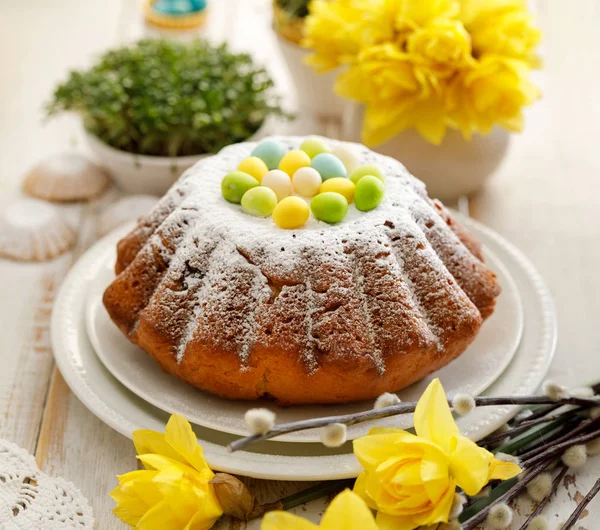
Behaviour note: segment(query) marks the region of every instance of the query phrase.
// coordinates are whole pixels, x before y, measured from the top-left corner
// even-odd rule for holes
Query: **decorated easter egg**
[[[348,203],[345,197],[339,193],[333,192],[324,192],[326,193],[321,193],[312,199],[310,206],[311,211],[316,218],[327,223],[336,223],[342,220],[345,216],[348,210]]]
[[[355,185],[352,181],[346,178],[337,177],[328,180],[322,183],[319,189],[319,193],[331,192],[335,192],[340,194],[344,196],[349,204],[354,200]]]
[[[252,152],[252,156],[257,157],[264,161],[269,170],[277,169],[281,160],[286,153],[286,150],[282,143],[272,140],[263,140]]]
[[[223,197],[230,202],[239,204],[244,194],[250,189],[259,185],[258,180],[248,174],[241,171],[234,171],[225,176],[221,184],[221,189]]]
[[[269,170],[267,166],[263,160],[257,157],[253,156],[242,160],[238,166],[238,170],[249,174],[261,182],[263,177]]]
[[[278,227],[286,229],[293,229],[303,227],[310,215],[309,205],[302,199],[295,196],[291,196],[285,198],[278,203],[273,212],[273,220]]]
[[[377,207],[382,201],[384,194],[384,184],[380,179],[372,175],[365,175],[357,182],[354,197],[354,202],[357,209],[361,211],[368,211]]]
[[[386,180],[381,170],[378,165],[372,164],[367,165],[363,165],[358,167],[350,174],[350,178],[355,184],[363,177],[367,175],[371,175],[376,177],[383,182]]]
[[[261,184],[273,190],[276,194],[279,200],[280,200],[292,194],[292,183],[289,176],[286,172],[276,169],[278,170],[272,170],[265,174],[261,182]]]
[[[341,160],[335,156],[329,153],[322,153],[315,156],[309,164],[320,173],[323,181],[333,178],[340,177],[347,177],[347,172]]]
[[[309,167],[311,164],[311,160],[307,153],[301,150],[292,150],[284,155],[279,164],[279,169],[285,172],[291,177],[295,174],[297,170],[303,167]]]
[[[278,202],[277,196],[273,190],[264,186],[259,186],[250,189],[244,194],[241,200],[241,205],[245,212],[251,215],[259,217],[267,217],[271,215]]]
[[[292,178],[293,190],[298,194],[305,197],[312,197],[319,193],[319,188],[322,182],[321,176],[318,171],[310,167],[302,167],[295,172]]]
[[[355,150],[351,148],[346,146],[341,145],[336,147],[331,150],[331,154],[332,154],[340,159],[344,165],[348,173],[351,173],[360,163],[360,159],[358,155]]]
[[[313,138],[308,138],[301,143],[300,149],[306,153],[312,159],[317,155],[323,153],[329,152],[328,147],[324,143],[317,139]]]

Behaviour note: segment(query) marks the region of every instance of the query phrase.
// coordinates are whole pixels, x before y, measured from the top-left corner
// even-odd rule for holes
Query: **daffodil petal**
[[[446,491],[449,485],[448,466],[447,458],[441,452],[426,448],[425,453],[421,461],[420,468],[420,474],[426,491],[429,497],[430,501],[434,504],[438,503]]]
[[[453,504],[456,485],[454,482],[450,482],[447,489],[444,494],[437,503],[435,503],[430,511],[426,513],[416,514],[412,517],[417,524],[415,526],[425,526],[448,521],[450,512]]]
[[[168,467],[175,466],[184,469],[194,470],[177,459],[173,459],[159,454],[140,454],[137,458],[147,467],[154,470],[160,471]]]
[[[489,480],[498,479],[503,480],[507,480],[516,476],[522,472],[522,468],[518,465],[514,463],[510,462],[504,462],[493,458],[490,464],[489,473]]]
[[[370,434],[354,440],[353,445],[354,454],[358,459],[363,467],[368,470],[373,469],[380,463],[398,454],[398,449],[397,444],[415,437],[411,434],[404,431],[401,431],[388,434]]]
[[[300,517],[281,511],[275,511],[269,512],[264,516],[261,526],[261,530],[315,530],[319,529],[316,525]]]
[[[138,455],[145,454],[160,454],[177,460],[181,460],[181,458],[177,452],[165,441],[165,434],[149,430],[137,430],[133,432],[132,437],[136,451]]]
[[[131,525],[135,526],[148,510],[162,500],[162,496],[152,481],[157,472],[153,471],[142,470],[128,473],[119,477],[119,485],[111,491],[109,495],[117,504],[113,511],[117,517]]]
[[[348,489],[336,496],[327,509],[321,521],[321,530],[337,530],[341,528],[345,530],[378,530],[375,520],[371,511],[363,500],[357,495],[349,490]]]
[[[203,504],[202,509],[198,511],[184,528],[183,530],[207,530],[213,527],[216,522],[222,514],[220,508],[217,510],[209,511],[206,509],[206,505]]]
[[[456,483],[462,488],[467,495],[472,496],[478,494],[488,481],[489,469],[492,458],[491,453],[481,448],[473,441],[463,436],[459,436],[455,437],[452,443],[453,447],[450,456],[450,473],[456,479]]]
[[[202,448],[198,444],[197,438],[194,433],[190,424],[184,417],[178,414],[173,414],[167,424],[165,432],[165,441],[182,457],[185,462],[190,464],[199,471],[208,468],[204,456]]]
[[[450,453],[450,442],[453,436],[459,436],[459,430],[451,413],[444,390],[438,378],[436,378],[429,385],[419,400],[414,415],[414,425],[418,436],[423,437],[429,440],[442,448],[446,453]]]
[[[363,472],[358,477],[354,485],[353,491],[363,499],[369,508],[374,509],[374,511],[377,507],[370,497],[366,491],[367,473]]]

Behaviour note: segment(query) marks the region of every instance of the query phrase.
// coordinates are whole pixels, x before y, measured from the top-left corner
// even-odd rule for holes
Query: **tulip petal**
[[[378,512],[376,518],[376,522],[380,530],[413,530],[419,526],[419,525],[415,523],[412,516],[395,516],[383,513],[384,512]]]
[[[316,525],[300,517],[281,511],[272,511],[274,512],[269,512],[264,516],[261,527],[261,530],[315,530],[319,529]]]
[[[371,511],[366,504],[360,497],[349,490],[348,489],[336,496],[327,509],[321,521],[321,530],[337,530],[341,528],[345,530],[378,530],[375,520]]]
[[[448,454],[450,451],[450,442],[453,437],[459,435],[459,430],[455,422],[449,407],[445,393],[440,381],[436,378],[429,385],[419,400],[414,415],[414,425],[418,436],[423,437],[429,440],[439,446]]]
[[[177,460],[181,460],[181,458],[175,450],[165,441],[165,434],[149,430],[137,430],[133,432],[132,437],[136,451],[138,455],[153,453],[154,454],[160,454]]]
[[[198,444],[197,438],[193,431],[189,422],[182,416],[178,414],[173,414],[167,424],[165,432],[165,441],[182,457],[184,462],[188,463],[196,469],[200,471],[208,468],[204,456],[202,448]]]
[[[507,480],[516,476],[522,472],[521,466],[511,462],[504,462],[493,458],[490,465],[489,472],[488,480],[498,479],[503,480]]]
[[[467,495],[472,496],[478,494],[488,481],[489,469],[492,458],[491,453],[481,448],[473,441],[463,436],[456,436],[452,442],[453,447],[450,456],[450,473],[455,478],[457,483],[464,491]]]

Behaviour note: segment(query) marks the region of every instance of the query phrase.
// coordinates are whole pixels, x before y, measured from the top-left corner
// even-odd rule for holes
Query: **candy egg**
[[[278,170],[272,170],[265,174],[261,182],[261,184],[273,190],[276,194],[278,199],[280,200],[292,194],[292,183],[289,176],[286,172],[276,169]]]
[[[272,140],[264,140],[252,151],[251,155],[259,158],[265,162],[269,170],[272,170],[277,168],[281,160],[286,153],[285,147],[279,142]]]
[[[278,203],[274,210],[272,215],[275,223],[278,227],[286,229],[293,229],[302,227],[308,219],[310,214],[309,208],[307,204],[303,199],[293,196],[285,198]]]
[[[384,183],[385,178],[381,170],[378,165],[372,164],[364,165],[357,168],[351,173],[350,178],[355,184],[363,177],[367,175],[371,175],[376,177]]]
[[[304,167],[297,170],[292,177],[293,190],[298,194],[305,197],[312,197],[319,193],[319,188],[322,182],[321,176],[318,171],[310,167]]]
[[[230,202],[239,204],[244,194],[250,189],[259,185],[258,180],[248,174],[241,171],[234,171],[225,176],[221,184],[221,189],[223,197]]]
[[[264,186],[259,186],[249,189],[244,195],[241,201],[241,205],[245,212],[251,215],[259,217],[267,217],[271,215],[278,202],[277,196],[273,190]]]
[[[264,176],[269,170],[267,166],[263,160],[257,157],[253,156],[245,159],[240,162],[237,169],[250,175],[257,179],[260,183]]]
[[[355,184],[347,178],[336,177],[328,180],[322,183],[319,189],[319,193],[331,192],[335,192],[343,195],[346,199],[349,204],[353,201],[355,190]]]
[[[323,153],[329,152],[328,147],[322,142],[316,139],[312,138],[308,138],[301,143],[300,150],[301,150],[308,154],[311,159],[317,155]]]
[[[315,156],[309,164],[320,173],[323,181],[333,178],[340,177],[347,177],[347,172],[341,160],[335,156],[329,153],[322,153]]]
[[[368,211],[377,207],[382,201],[384,194],[384,184],[380,179],[372,175],[365,175],[357,182],[355,190],[354,200],[356,208],[361,211]]]
[[[303,151],[299,150],[293,150],[284,155],[279,164],[279,169],[287,173],[290,177],[294,175],[297,170],[303,167],[309,167],[311,164],[311,160],[308,154]]]
[[[342,220],[346,215],[348,208],[348,203],[345,197],[339,193],[333,192],[324,192],[326,193],[321,193],[312,199],[310,206],[311,211],[316,218],[327,223],[336,223]]]
[[[331,154],[332,154],[340,159],[349,173],[353,171],[360,163],[360,159],[357,153],[352,149],[348,147],[344,146],[337,146],[331,150]]]

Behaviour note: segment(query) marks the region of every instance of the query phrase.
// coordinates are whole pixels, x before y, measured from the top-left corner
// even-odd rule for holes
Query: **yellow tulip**
[[[469,496],[476,495],[492,479],[509,479],[521,473],[519,465],[499,461],[489,452],[460,434],[451,412],[440,380],[434,379],[419,400],[414,416],[416,435],[398,429],[374,428],[365,436],[354,441],[354,452],[364,469],[355,484],[354,491],[363,498],[369,507],[378,511],[376,521],[381,530],[412,530],[421,526],[434,525],[448,521],[457,485]]]
[[[164,434],[148,430],[139,430],[132,433],[139,460],[145,465],[145,470],[134,471],[118,477],[120,483],[110,494],[117,504],[114,510],[115,515],[138,530],[209,530],[223,513],[215,494],[214,487],[210,482],[214,475],[205,460],[202,449],[199,445],[190,425],[181,415],[173,414],[169,420]]]
[[[270,512],[265,515],[261,526],[261,530],[346,530],[378,530],[377,525],[369,508],[359,496],[348,490],[338,494],[329,505],[323,517],[319,526],[297,516],[281,511]]]

